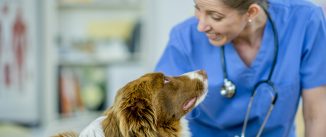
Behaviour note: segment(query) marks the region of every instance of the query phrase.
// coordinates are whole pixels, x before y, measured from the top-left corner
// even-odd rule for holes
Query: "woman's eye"
[[[212,19],[216,21],[220,21],[224,18],[221,17],[211,16]]]

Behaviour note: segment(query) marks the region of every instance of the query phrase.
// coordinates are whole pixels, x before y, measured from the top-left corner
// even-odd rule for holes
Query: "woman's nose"
[[[201,16],[202,17],[197,17],[199,21],[198,26],[197,27],[198,31],[202,32],[206,32],[210,30],[211,28],[207,23],[205,19],[205,17]]]

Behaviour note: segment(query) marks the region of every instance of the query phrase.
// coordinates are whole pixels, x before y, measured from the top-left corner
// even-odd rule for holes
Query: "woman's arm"
[[[326,84],[325,86],[321,86],[316,88],[308,89],[304,90],[302,95],[303,101],[303,113],[305,125],[305,137],[326,137]]]

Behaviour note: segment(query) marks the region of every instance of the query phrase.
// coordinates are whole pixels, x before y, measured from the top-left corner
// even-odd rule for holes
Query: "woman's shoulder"
[[[170,32],[170,39],[175,40],[182,43],[189,45],[187,46],[192,46],[193,43],[192,43],[194,39],[202,38],[204,35],[205,37],[204,33],[198,31],[197,28],[198,20],[197,18],[193,16],[194,17],[190,17],[175,25]]]
[[[193,16],[191,17],[190,17],[175,25],[172,30],[175,31],[187,32],[191,31],[195,31],[198,29],[196,29],[198,22],[197,18]]]
[[[319,6],[315,4],[310,1],[304,0],[269,0],[270,4],[269,11],[271,15],[277,24],[282,24],[283,27],[291,28],[296,26],[298,27],[307,24],[306,22],[308,22],[311,20],[317,19],[321,19],[323,14],[320,6]],[[297,22],[294,25],[293,22]]]
[[[175,25],[172,29],[170,33],[170,42],[173,43],[177,43],[171,45],[176,47],[174,48],[178,48],[187,54],[191,54],[195,47],[196,49],[200,47],[198,46],[195,45],[202,45],[200,48],[202,49],[204,47],[209,47],[208,44],[209,43],[205,33],[201,32],[200,33],[197,29],[198,20],[197,18],[193,16],[194,17],[190,17],[179,23]]]
[[[285,8],[289,10],[295,10],[299,8],[301,10],[309,10],[318,8],[319,6],[314,3],[310,0],[269,0],[269,2],[271,6],[272,7]]]

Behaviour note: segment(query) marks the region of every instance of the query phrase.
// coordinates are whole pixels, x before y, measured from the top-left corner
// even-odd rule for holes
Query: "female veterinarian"
[[[305,137],[326,137],[326,26],[326,22],[321,8],[309,2],[301,0],[194,0],[195,10],[195,17],[190,18],[173,28],[170,35],[170,39],[164,52],[155,70],[171,75],[178,75],[189,71],[201,69],[206,70],[209,80],[209,91],[204,101],[187,116],[193,137],[252,137],[256,136],[271,137],[295,137],[295,129],[294,120],[301,97],[302,98],[305,126]]]

